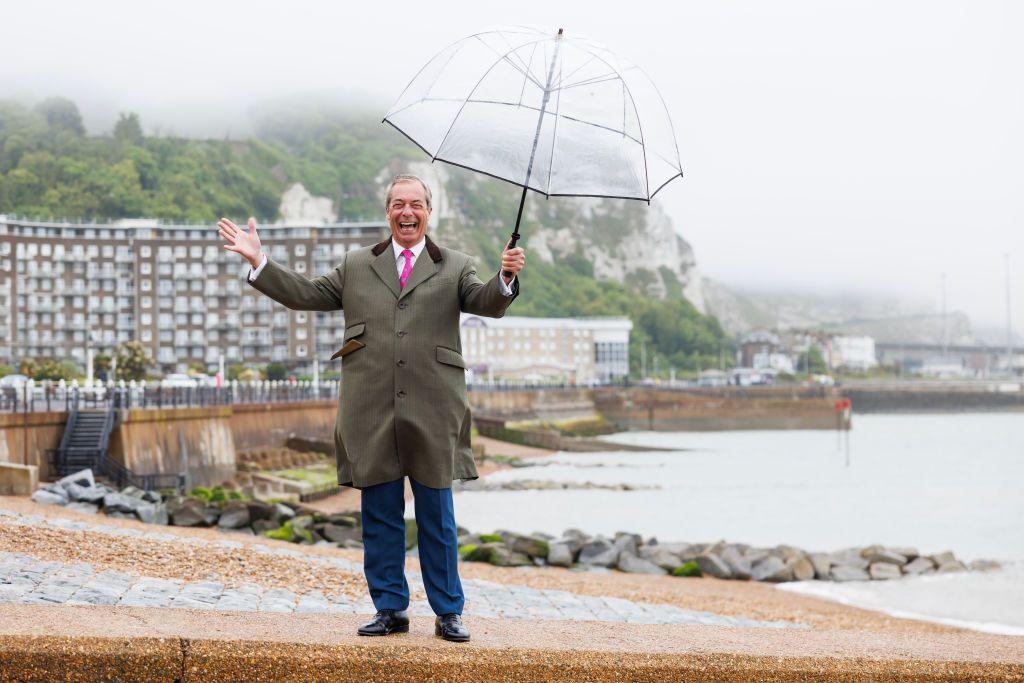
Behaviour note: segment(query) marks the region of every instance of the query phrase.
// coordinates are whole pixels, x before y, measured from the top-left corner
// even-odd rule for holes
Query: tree
[[[133,112],[127,113],[122,112],[113,130],[113,134],[114,138],[120,141],[137,145],[141,145],[143,141],[143,133],[138,114]]]
[[[12,374],[16,374],[13,366],[5,364],[0,364],[0,377]]]
[[[141,343],[134,341],[120,343],[115,352],[117,363],[116,380],[141,380],[146,378],[148,371],[155,363],[148,351]]]
[[[94,372],[98,375],[109,372],[111,367],[112,358],[110,354],[103,352],[94,354],[93,361]]]
[[[80,113],[74,102],[65,98],[54,97],[45,100],[37,105],[35,110],[43,116],[49,126],[53,129],[69,131],[77,136],[85,136],[85,130]]]
[[[265,369],[266,379],[273,381],[286,379],[285,378],[287,374],[287,370],[283,364],[275,362],[272,362],[267,365]]]
[[[800,354],[798,361],[797,371],[802,371],[806,370],[809,374],[824,374],[828,373],[828,367],[826,363],[819,347],[811,345],[806,352]]]

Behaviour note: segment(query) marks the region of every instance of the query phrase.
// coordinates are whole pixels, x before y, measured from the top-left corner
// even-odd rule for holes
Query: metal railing
[[[267,381],[244,382],[232,381],[220,386],[170,386],[142,381],[96,383],[89,385],[44,380],[40,382],[30,381],[15,387],[0,387],[0,412],[69,412],[76,403],[79,408],[169,408],[270,403],[283,403],[316,400],[333,400],[337,398],[340,383],[336,381],[311,382]]]

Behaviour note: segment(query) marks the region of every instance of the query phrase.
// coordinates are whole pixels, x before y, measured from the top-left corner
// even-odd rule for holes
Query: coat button
[[[406,364],[404,360],[398,360],[397,362],[397,366],[400,367],[405,367]]]
[[[406,396],[406,392],[403,391],[405,390],[400,390],[396,393],[399,398],[403,398]]]
[[[400,309],[404,309],[407,307],[407,303],[403,301],[398,303],[398,308]]]
[[[398,330],[397,332],[397,336],[400,337],[404,337],[406,333],[404,330]]]

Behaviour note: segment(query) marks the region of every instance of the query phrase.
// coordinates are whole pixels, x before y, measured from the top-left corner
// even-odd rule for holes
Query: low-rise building
[[[461,317],[460,332],[463,355],[472,371],[474,381],[484,382],[509,381],[545,381],[581,384],[615,381],[628,375],[628,347],[632,322],[626,317],[545,318],[514,316],[488,318],[463,313]]]

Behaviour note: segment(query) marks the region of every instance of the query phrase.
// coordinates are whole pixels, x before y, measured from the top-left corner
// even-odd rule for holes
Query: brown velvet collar
[[[429,235],[425,235],[425,249],[431,257],[432,261],[436,263],[442,261],[442,253],[438,246],[430,239]],[[386,249],[390,247],[392,240],[392,236],[389,236],[387,239],[377,244],[371,249],[374,256],[378,256]]]

